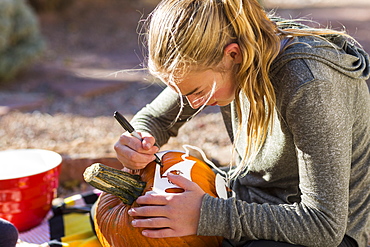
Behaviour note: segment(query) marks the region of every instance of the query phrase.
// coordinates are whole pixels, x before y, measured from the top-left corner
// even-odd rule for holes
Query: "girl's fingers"
[[[156,218],[138,219],[134,219],[131,223],[134,227],[149,228],[167,228],[170,226],[170,222],[167,218],[163,217],[158,217]]]
[[[167,173],[169,174],[167,175],[169,180],[176,185],[182,188],[186,191],[189,191],[197,189],[199,187],[195,183],[180,175],[176,175],[171,173]]]
[[[130,169],[142,169],[146,167],[146,165],[153,161],[155,158],[154,154],[158,151],[158,147],[153,146],[150,144],[155,142],[155,138],[148,134],[145,138],[146,141],[143,140],[143,142],[127,133],[123,133],[120,137],[114,146],[117,155],[117,159],[126,167]]]
[[[116,152],[117,158],[123,165],[125,167],[132,169],[141,169],[145,168],[147,164],[154,160],[154,155],[146,154],[141,154],[134,151],[126,147],[122,149],[127,149],[127,151],[121,152]]]
[[[165,217],[168,215],[167,208],[168,207],[162,206],[141,206],[143,207],[131,208],[128,212],[128,214],[131,216],[136,217],[134,216],[141,217]]]
[[[147,133],[143,133],[141,134],[142,138],[142,147],[147,150],[151,150],[154,149],[156,153],[157,152],[159,151],[159,148],[155,146],[154,147],[156,140],[155,142],[155,138],[151,135]]]
[[[157,152],[159,147],[153,146],[156,140],[152,137],[146,137],[142,140],[140,140],[126,133],[125,133],[123,134],[122,134],[117,142],[114,147],[116,151],[123,147],[127,147],[140,153],[149,154],[153,154]]]
[[[141,205],[166,205],[171,198],[173,196],[169,195],[168,195],[150,194],[146,194],[148,195],[140,196],[136,201],[137,203]]]
[[[180,235],[176,233],[176,231],[170,228],[165,228],[161,229],[146,229],[142,231],[142,233],[145,237],[156,238],[157,238],[176,237]]]

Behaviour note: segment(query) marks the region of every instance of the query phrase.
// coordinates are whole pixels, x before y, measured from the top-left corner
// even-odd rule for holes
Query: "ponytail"
[[[263,144],[269,131],[269,127],[272,123],[275,104],[275,92],[269,77],[269,72],[272,62],[279,52],[280,46],[280,39],[276,25],[268,19],[267,15],[257,1],[253,0],[224,0],[224,4],[225,14],[233,28],[239,45],[243,55],[243,61],[240,66],[237,76],[237,80],[239,83],[235,98],[236,108],[238,116],[239,126],[237,139],[242,131],[246,131],[246,151],[242,161],[232,175],[233,179],[243,172],[256,155]],[[240,129],[243,124],[242,109],[246,109],[240,98],[240,91],[248,98],[249,104],[249,108],[247,130]]]

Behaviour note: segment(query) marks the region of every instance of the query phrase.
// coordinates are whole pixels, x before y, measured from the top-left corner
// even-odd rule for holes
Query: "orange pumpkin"
[[[131,225],[133,218],[127,213],[130,208],[139,206],[134,202],[132,206],[123,203],[118,196],[103,192],[97,201],[95,214],[94,218],[95,228],[98,238],[104,247],[118,246],[119,247],[152,247],[161,246],[159,247],[188,246],[207,247],[220,246],[222,241],[222,237],[208,236],[196,236],[196,235],[181,237],[164,238],[158,239],[144,237],[141,233],[144,228],[136,228]],[[196,161],[191,171],[191,175],[192,181],[198,184],[204,191],[212,196],[216,197],[217,195],[214,184],[215,180],[215,174],[205,163],[194,157],[188,155],[187,159]],[[145,169],[141,170],[141,180],[147,183],[143,193],[151,190],[153,183],[156,163],[152,162]],[[162,163],[164,166],[161,170],[162,173],[175,164],[181,161],[183,153],[179,152],[168,152],[162,156]]]

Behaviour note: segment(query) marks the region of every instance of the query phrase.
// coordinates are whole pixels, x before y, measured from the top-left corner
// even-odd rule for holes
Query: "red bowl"
[[[56,195],[56,191],[58,187],[60,170],[62,159],[60,155],[52,151],[37,149],[21,149],[19,150],[12,150],[0,151],[0,218],[6,219],[14,224],[20,232],[28,230],[40,224],[50,209],[52,201]]]

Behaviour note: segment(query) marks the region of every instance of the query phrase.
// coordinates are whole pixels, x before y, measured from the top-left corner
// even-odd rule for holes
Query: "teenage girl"
[[[370,97],[365,80],[369,78],[369,57],[349,36],[339,31],[311,28],[293,21],[284,20],[267,15],[256,0],[163,0],[151,15],[147,36],[148,46],[148,70],[169,86],[151,103],[141,110],[133,119],[132,124],[142,134],[142,142],[126,133],[121,136],[115,147],[118,158],[127,169],[141,169],[154,159],[154,155],[158,150],[154,143],[162,145],[177,134],[180,127],[190,118],[207,105],[220,105],[224,121],[235,150],[229,157],[237,156],[227,177],[236,196],[227,199],[213,198],[200,189],[196,184],[180,176],[169,174],[169,180],[185,189],[185,193],[165,195],[147,195],[139,197],[137,201],[142,207],[130,209],[130,215],[145,217],[132,221],[133,226],[147,228],[141,233],[147,237],[158,238],[189,235],[193,234],[224,236],[224,246],[366,246],[368,242],[366,228],[370,221]]]

